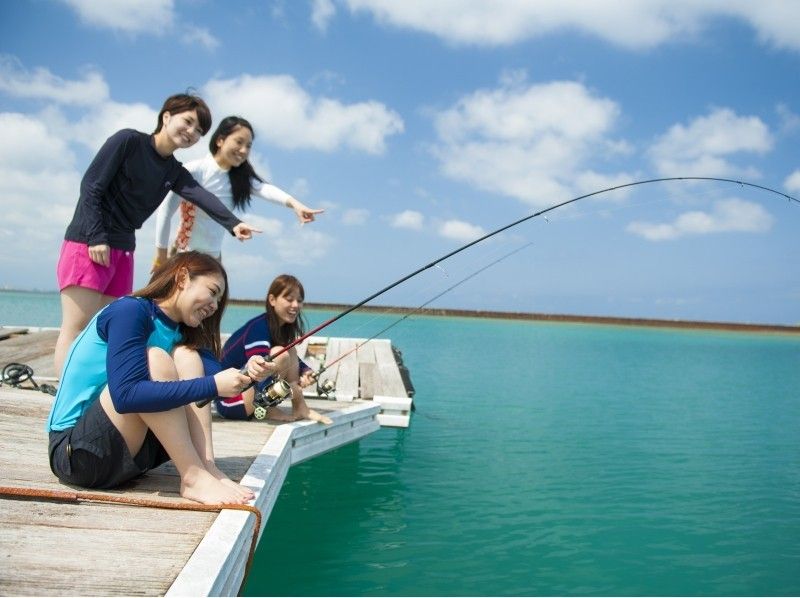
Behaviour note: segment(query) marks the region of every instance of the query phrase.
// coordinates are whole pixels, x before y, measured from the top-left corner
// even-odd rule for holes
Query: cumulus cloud
[[[185,27],[182,36],[182,41],[188,45],[197,44],[210,51],[212,51],[219,47],[220,41],[206,28],[190,25]]]
[[[266,253],[277,257],[280,262],[291,266],[308,264],[324,257],[335,242],[332,237],[324,233],[306,226],[301,226],[293,220],[291,222],[260,216],[251,212],[246,215],[246,221],[263,231],[250,243],[267,244],[269,248]],[[229,250],[223,248],[226,264],[228,254],[233,253],[240,254],[253,252],[252,247],[237,244],[228,244]],[[291,235],[291,242],[286,241],[287,235]],[[265,252],[260,249],[259,253]]]
[[[425,32],[437,36],[450,43],[490,46],[507,45],[557,32],[574,31],[588,34],[620,47],[637,50],[651,48],[670,41],[699,39],[712,19],[734,18],[750,26],[761,42],[780,48],[800,50],[800,4],[778,0],[764,0],[757,2],[734,0],[723,2],[712,0],[650,0],[646,2],[621,2],[617,0],[539,0],[532,2],[513,0],[496,0],[492,2],[455,0],[405,0],[401,2],[390,0],[346,0],[350,11],[369,13],[379,22],[385,25]]]
[[[706,116],[697,117],[687,124],[675,124],[656,141],[648,152],[658,173],[664,176],[728,176],[747,173],[752,176],[753,172],[745,171],[730,160],[734,154],[745,153],[763,154],[772,149],[774,141],[768,127],[756,116],[739,116],[733,110],[719,107]]]
[[[502,193],[537,206],[545,206],[566,198],[575,190],[576,181],[581,177],[597,154],[607,155],[627,151],[627,144],[616,142],[609,137],[620,113],[619,107],[612,100],[595,95],[580,82],[558,81],[543,84],[525,85],[506,78],[499,88],[479,90],[461,98],[452,107],[435,115],[435,125],[439,140],[433,149],[434,155],[439,159],[443,173],[453,179],[465,181],[487,191]],[[600,175],[583,175],[584,180],[603,177],[618,180],[622,174]]]
[[[485,235],[486,233],[481,227],[464,221],[454,219],[442,223],[438,230],[440,236],[449,239],[462,242],[472,241]]]
[[[784,186],[789,193],[800,194],[800,169],[794,171],[788,176],[784,182]]]
[[[680,215],[672,223],[652,223],[636,221],[628,224],[627,231],[651,241],[673,240],[688,235],[700,235],[729,232],[759,233],[769,231],[775,219],[759,204],[734,198],[715,202],[712,212],[694,211],[686,212]]]
[[[342,216],[342,223],[349,226],[357,226],[365,224],[368,220],[369,215],[369,211],[364,209],[347,209]]]
[[[80,142],[95,153],[109,137],[118,130],[125,128],[131,128],[147,132],[152,132],[156,125],[158,110],[142,103],[136,103],[130,104],[108,101],[96,107],[78,120],[74,122],[63,121],[63,134],[68,135],[75,141]]]
[[[785,133],[792,133],[800,129],[800,116],[792,111],[786,104],[781,103],[776,106],[776,112],[779,118],[781,131]]]
[[[173,0],[104,0],[100,2],[93,0],[61,0],[72,8],[83,22],[92,26],[111,29],[130,34],[151,33],[163,33],[171,28],[175,17]]]
[[[107,100],[109,96],[109,88],[102,75],[94,71],[87,71],[81,80],[69,81],[55,75],[45,68],[35,68],[32,72],[25,69],[17,59],[8,55],[0,55],[0,91],[14,97],[26,98],[50,101],[68,105],[87,106],[94,105]]]
[[[314,0],[312,6],[312,13],[311,18],[312,22],[317,29],[323,32],[327,30],[328,24],[335,14],[336,10],[332,0]]]
[[[0,127],[7,139],[14,139],[13,143],[0,144],[0,211],[3,215],[2,234],[13,230],[13,242],[0,243],[0,263],[17,264],[20,255],[26,255],[27,267],[51,270],[54,266],[52,259],[57,253],[67,224],[73,213],[81,176],[75,169],[75,158],[66,141],[50,130],[42,120],[34,116],[0,112]]]
[[[393,215],[390,220],[391,226],[395,228],[401,228],[413,230],[421,230],[424,222],[424,216],[420,212],[409,210],[407,210],[400,213]]]
[[[204,95],[215,113],[246,114],[253,124],[260,139],[267,139],[275,145],[290,149],[304,148],[329,152],[345,147],[371,154],[380,154],[385,151],[387,138],[404,130],[404,123],[399,115],[378,101],[366,101],[348,104],[326,97],[314,98],[299,85],[294,78],[286,75],[270,76],[257,76],[243,75],[232,79],[209,81],[204,88]]]

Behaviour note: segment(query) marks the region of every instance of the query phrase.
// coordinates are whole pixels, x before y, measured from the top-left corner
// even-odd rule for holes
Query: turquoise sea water
[[[246,595],[800,595],[800,347],[800,336],[790,336],[455,318],[412,317],[385,333],[402,351],[415,387],[417,411],[408,430],[384,429],[363,440],[292,468],[261,540]],[[0,324],[59,325],[57,296],[0,293]],[[394,321],[395,316],[354,315],[325,330],[334,335],[367,337]],[[223,324],[230,330],[257,312],[257,308],[232,308]],[[332,315],[324,312],[308,312],[312,325]]]

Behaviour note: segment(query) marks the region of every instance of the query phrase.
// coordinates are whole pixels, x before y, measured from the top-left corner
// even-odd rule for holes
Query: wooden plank
[[[32,594],[93,595],[129,594],[163,595],[201,541],[217,514],[208,512],[170,511],[115,504],[57,502],[0,497],[0,544],[5,548],[0,553],[0,595]],[[52,401],[51,396],[37,391],[0,388],[0,485],[62,491],[70,489],[59,482],[49,469],[47,453],[47,436],[44,426]],[[233,479],[240,480],[273,430],[273,425],[226,421],[215,421],[214,430],[217,465]],[[114,491],[90,491],[95,493],[188,503],[179,496],[179,482],[175,468],[168,463]]]
[[[393,354],[390,341],[383,339],[374,339],[374,346],[375,355],[378,362],[379,372],[379,388],[375,390],[375,394],[398,397],[407,397],[407,392]]]
[[[377,361],[374,350],[374,339],[367,341],[359,341],[359,347],[357,351],[358,359],[358,363],[377,363]]]
[[[359,374],[360,398],[365,399],[371,399],[375,394],[375,389],[378,383],[377,377],[378,373],[378,364],[374,363],[359,363]]]
[[[20,363],[28,365],[33,369],[36,376],[55,377],[54,358],[54,350],[55,342],[58,336],[58,330],[46,330],[32,334],[27,334],[10,337],[0,341],[0,369],[9,363]]]
[[[22,334],[26,334],[28,331],[28,329],[23,327],[12,327],[0,326],[0,340],[4,340],[12,336]]]
[[[339,362],[339,367],[336,382],[336,395],[339,400],[346,400],[350,398],[358,397],[359,388],[358,379],[359,374],[357,356],[355,350],[359,339],[340,339],[339,355],[345,355]]]

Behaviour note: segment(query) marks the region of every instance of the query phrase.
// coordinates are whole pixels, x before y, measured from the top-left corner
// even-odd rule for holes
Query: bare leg
[[[187,420],[193,445],[204,463],[206,468],[216,479],[232,488],[247,500],[252,500],[255,496],[252,490],[229,479],[216,465],[213,448],[211,403],[199,409],[194,403],[185,407]],[[178,377],[182,380],[203,377],[205,373],[201,359],[197,352],[182,346],[175,349],[173,356]]]
[[[113,301],[115,297],[104,295],[94,290],[77,286],[70,286],[61,291],[62,322],[55,348],[54,362],[56,375],[61,376],[63,365],[71,345],[74,340],[98,311]]]
[[[215,478],[207,469],[203,460],[194,445],[185,407],[180,407],[163,412],[147,413],[121,414],[116,411],[107,388],[101,393],[100,401],[109,418],[122,435],[131,454],[136,455],[141,448],[148,429],[152,430],[172,460],[180,476],[180,493],[183,497],[206,504],[242,504],[248,502],[239,492]],[[178,375],[171,357],[161,349],[152,347],[147,351],[152,380],[176,380]]]
[[[268,410],[268,418],[280,421],[294,421],[308,419],[325,424],[332,424],[332,419],[308,408],[305,402],[299,382],[299,363],[295,349],[291,349],[287,352],[282,354],[275,360],[278,367],[279,374],[291,385],[292,414],[288,415],[277,407]],[[272,347],[272,353],[278,351],[282,347]]]

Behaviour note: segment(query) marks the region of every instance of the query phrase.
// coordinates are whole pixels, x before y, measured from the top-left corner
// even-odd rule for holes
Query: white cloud
[[[314,0],[312,6],[312,22],[317,29],[323,32],[327,30],[328,24],[335,14],[336,10],[332,0]]]
[[[632,222],[627,227],[627,231],[651,241],[673,240],[688,235],[700,235],[729,232],[738,232],[759,233],[768,231],[772,226],[774,219],[763,207],[758,204],[734,198],[715,202],[713,212],[693,211],[682,213],[671,223],[662,223]]]
[[[784,182],[784,186],[789,193],[800,194],[800,169],[794,171],[788,176]]]
[[[215,114],[246,114],[253,124],[258,138],[265,139],[278,146],[291,149],[306,148],[329,152],[346,147],[372,154],[382,154],[385,150],[387,137],[404,131],[402,117],[379,102],[370,101],[348,104],[327,97],[313,98],[291,76],[257,76],[243,75],[233,79],[211,81],[206,84],[204,94]]]
[[[449,220],[441,224],[438,231],[441,236],[453,240],[466,242],[475,240],[487,234],[480,226],[474,225],[464,221],[456,220]]]
[[[96,27],[107,28],[131,34],[148,33],[163,33],[171,28],[175,18],[174,0],[61,0],[72,8],[83,22]]]
[[[311,187],[309,181],[305,178],[296,178],[292,183],[290,189],[290,193],[295,197],[300,198],[304,198],[308,196],[310,192]]]
[[[776,106],[776,112],[780,120],[780,127],[782,132],[787,133],[791,133],[800,129],[800,115],[795,114],[785,103],[781,103]]]
[[[76,122],[69,124],[64,120],[65,131],[73,140],[82,143],[95,153],[109,137],[118,130],[125,128],[131,128],[146,132],[151,132],[155,129],[159,107],[154,109],[142,103],[126,104],[108,101],[88,112]],[[203,145],[201,140],[197,145]]]
[[[197,44],[210,51],[214,50],[220,45],[220,41],[206,28],[190,25],[185,27],[182,37],[182,41],[188,45]]]
[[[391,217],[390,222],[392,227],[397,228],[401,228],[413,230],[421,230],[424,222],[424,216],[419,212],[410,210],[406,210]]]
[[[369,211],[364,209],[347,209],[342,216],[342,223],[349,226],[357,226],[365,224],[368,220],[369,215]]]
[[[13,143],[0,144],[0,208],[3,218],[0,235],[11,237],[14,242],[0,243],[0,263],[15,264],[24,254],[27,267],[36,270],[54,272],[55,262],[67,223],[71,218],[77,200],[81,174],[75,170],[75,158],[66,141],[46,126],[44,122],[34,116],[12,113],[0,113],[0,129]]]
[[[733,110],[726,108],[717,108],[708,115],[695,118],[687,125],[679,124],[673,125],[648,151],[657,171],[663,176],[729,176],[746,172],[752,175],[752,171],[737,166],[728,159],[732,154],[747,153],[763,154],[772,149],[773,139],[768,128],[757,116],[738,116]]]
[[[109,88],[102,75],[94,71],[86,71],[82,80],[74,81],[66,80],[53,74],[46,68],[37,68],[30,72],[25,69],[14,57],[7,55],[0,55],[0,90],[14,97],[38,99],[52,101],[62,104],[84,106],[90,106],[106,101],[109,96]]]
[[[646,2],[615,0],[539,0],[535,2],[520,0],[469,1],[461,0],[406,0],[399,2],[392,0],[346,0],[351,12],[369,12],[379,22],[387,25],[430,33],[451,43],[493,46],[510,44],[558,32],[575,31],[592,35],[612,44],[631,49],[651,48],[670,41],[700,39],[710,20],[722,18],[739,19],[754,29],[760,41],[777,47],[800,50],[800,3],[777,0],[729,0],[725,2],[714,0],[650,0]]]
[[[628,150],[627,144],[615,142],[609,138],[620,112],[619,107],[609,99],[596,96],[580,83],[567,81],[525,86],[507,79],[500,88],[477,91],[463,97],[452,107],[435,115],[435,125],[440,140],[432,152],[440,160],[442,172],[451,178],[468,182],[484,190],[502,193],[541,207],[563,200],[573,193],[578,180],[590,161],[599,155]],[[619,174],[604,175],[592,174],[596,177],[618,179]]]
[[[231,240],[227,246],[223,246],[223,258],[227,266],[228,254],[234,253],[240,255],[266,252],[285,265],[301,265],[308,264],[325,257],[334,242],[333,238],[326,234],[307,226],[301,226],[293,219],[280,220],[275,218],[268,218],[250,212],[243,218],[246,222],[263,231],[242,245]],[[269,249],[264,249],[265,244]],[[290,238],[291,242],[286,241]]]

